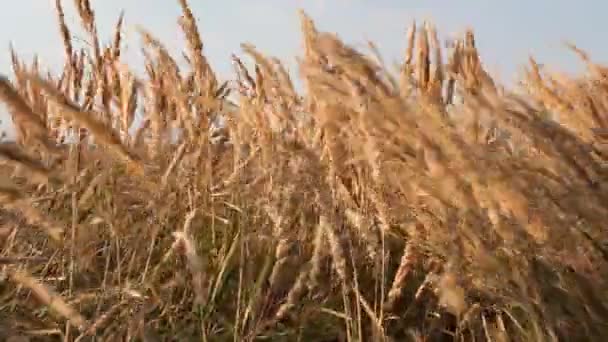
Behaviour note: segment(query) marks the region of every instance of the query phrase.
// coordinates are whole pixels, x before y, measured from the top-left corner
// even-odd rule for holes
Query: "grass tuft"
[[[0,75],[0,99],[12,115],[18,137],[14,146],[1,145],[0,224],[0,339],[33,338],[54,341],[104,340],[304,341],[601,341],[608,333],[608,234],[603,221],[608,215],[608,152],[604,146],[608,124],[608,67],[594,63],[590,55],[571,44],[567,45],[589,68],[578,79],[542,69],[532,57],[526,71],[523,95],[504,88],[485,71],[471,30],[444,49],[431,23],[411,24],[399,75],[387,71],[372,42],[369,56],[344,43],[336,35],[318,30],[312,18],[300,12],[304,50],[299,60],[303,92],[298,91],[281,61],[243,43],[241,57],[234,54],[235,80],[219,80],[204,55],[203,35],[186,0],[177,1],[183,12],[179,24],[188,43],[183,63],[142,28],[145,75],[138,76],[121,58],[123,14],[118,18],[112,39],[105,46],[98,36],[94,11],[88,0],[75,1],[82,26],[92,42],[88,49],[74,49],[60,0],[55,3],[66,60],[58,76],[42,72],[37,59],[28,65],[11,49],[14,78]],[[215,127],[219,117],[227,124]],[[245,56],[254,64],[249,70]]]

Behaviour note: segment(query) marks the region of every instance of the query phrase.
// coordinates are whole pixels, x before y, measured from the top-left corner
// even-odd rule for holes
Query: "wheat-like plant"
[[[344,43],[337,35],[319,31],[310,17],[300,12],[304,51],[298,62],[305,91],[299,92],[281,61],[244,42],[241,56],[234,54],[235,80],[223,81],[215,74],[204,53],[203,35],[186,0],[177,1],[183,13],[179,21],[187,46],[184,56],[174,56],[152,33],[140,28],[146,74],[140,75],[122,60],[122,29],[126,17],[121,14],[107,46],[98,35],[94,9],[89,0],[73,2],[91,46],[80,50],[73,47],[61,0],[54,2],[66,59],[59,75],[45,73],[37,60],[27,64],[11,49],[14,77],[0,76],[0,97],[16,125],[16,146],[0,145],[2,180],[0,195],[0,267],[0,321],[0,338],[41,337],[51,340],[78,341],[96,336],[100,340],[220,340],[391,341],[496,340],[500,341],[601,340],[608,335],[608,237],[603,221],[608,215],[607,152],[603,145],[608,125],[608,67],[594,63],[587,53],[569,45],[588,67],[588,73],[576,79],[542,69],[533,58],[526,70],[524,95],[505,89],[484,70],[471,29],[448,50],[439,45],[439,34],[431,23],[410,26],[399,76],[388,71],[377,54],[369,56]],[[244,58],[251,58],[254,68],[248,68]]]

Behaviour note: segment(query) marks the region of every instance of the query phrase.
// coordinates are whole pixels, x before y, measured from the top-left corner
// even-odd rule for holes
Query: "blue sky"
[[[496,1],[484,0],[369,0],[223,0],[219,1],[189,0],[191,6],[198,20],[205,45],[205,52],[221,78],[231,77],[230,53],[239,52],[241,42],[252,43],[265,53],[283,59],[292,71],[296,72],[295,56],[299,53],[301,41],[297,11],[301,7],[314,19],[321,30],[335,32],[346,41],[363,49],[367,40],[375,41],[389,65],[399,60],[405,47],[405,33],[413,18],[421,22],[426,19],[436,24],[442,40],[459,33],[468,27],[474,28],[483,60],[490,72],[504,82],[512,81],[531,53],[546,65],[570,72],[580,70],[581,64],[562,44],[563,39],[572,41],[589,52],[595,60],[608,63],[608,45],[604,41],[608,26],[605,16],[608,11],[608,1],[590,0],[580,3],[570,0],[537,0],[533,1],[513,0]],[[44,66],[56,69],[62,65],[63,48],[58,31],[54,9],[54,0],[21,0],[11,2],[11,11],[3,11],[0,22],[0,46],[6,47],[0,58],[0,73],[11,74],[8,47],[11,41],[19,54],[29,59],[37,52]],[[113,27],[121,10],[125,11],[127,42],[126,61],[138,67],[140,40],[134,28],[140,24],[162,40],[177,57],[183,48],[183,39],[177,23],[180,10],[176,0],[92,0],[101,37],[105,42],[111,39]],[[64,0],[67,21],[72,28],[78,27],[72,0]],[[0,105],[0,116],[6,128],[7,117]]]

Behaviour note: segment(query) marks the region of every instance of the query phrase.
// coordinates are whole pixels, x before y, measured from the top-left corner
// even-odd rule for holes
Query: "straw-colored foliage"
[[[12,50],[14,75],[0,77],[0,98],[16,123],[17,145],[0,147],[4,178],[0,190],[0,338],[24,337],[68,341],[104,340],[181,341],[296,341],[555,341],[599,340],[608,335],[608,192],[605,165],[608,155],[602,146],[608,127],[608,67],[597,65],[583,52],[571,46],[587,65],[588,73],[577,79],[544,71],[531,59],[521,95],[503,88],[483,70],[472,32],[443,49],[433,25],[411,25],[400,75],[389,73],[375,54],[366,55],[343,43],[336,35],[318,31],[310,18],[301,13],[304,50],[298,62],[303,91],[298,90],[283,64],[244,43],[243,57],[233,56],[236,78],[224,83],[214,73],[203,52],[203,36],[185,0],[177,2],[184,12],[179,21],[186,41],[185,66],[148,31],[140,29],[144,50],[145,75],[138,75],[121,61],[122,15],[109,45],[97,36],[94,8],[85,0],[74,2],[90,45],[81,50],[73,47],[60,0],[56,0],[57,16],[65,46],[66,65],[58,76],[43,72],[37,61],[29,65]],[[252,60],[254,68],[247,69],[244,56]],[[221,116],[226,124],[218,128],[215,124]],[[464,101],[452,101],[457,93]]]

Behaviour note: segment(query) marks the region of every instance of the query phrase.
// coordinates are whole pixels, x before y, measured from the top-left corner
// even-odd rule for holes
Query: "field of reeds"
[[[16,126],[16,144],[1,144],[0,221],[0,340],[33,341],[599,341],[608,334],[608,201],[605,139],[608,135],[608,67],[594,63],[586,53],[572,45],[563,52],[578,54],[588,70],[576,78],[544,70],[531,58],[518,93],[495,82],[482,67],[472,31],[445,49],[432,25],[411,25],[399,75],[389,72],[378,55],[354,50],[333,34],[318,31],[311,18],[301,12],[302,50],[298,71],[304,90],[297,89],[282,63],[247,44],[233,58],[235,72],[232,81],[219,80],[206,59],[195,17],[185,0],[176,1],[183,11],[179,21],[188,45],[183,55],[169,51],[146,29],[140,29],[146,74],[138,75],[121,60],[122,17],[118,20],[114,37],[106,47],[97,35],[94,11],[88,0],[75,1],[81,23],[91,43],[85,50],[73,47],[60,0],[56,0],[56,14],[65,47],[65,65],[60,74],[50,74],[35,61],[24,61],[12,50],[13,74],[0,77],[0,97]]]

